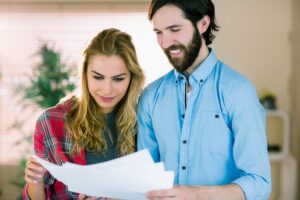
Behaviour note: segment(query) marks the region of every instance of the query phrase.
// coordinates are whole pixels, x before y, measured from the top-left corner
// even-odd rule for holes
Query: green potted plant
[[[261,104],[265,107],[264,108],[271,110],[275,110],[277,109],[276,98],[275,94],[274,94],[271,92],[267,91],[261,94],[263,95],[260,96],[260,100]]]

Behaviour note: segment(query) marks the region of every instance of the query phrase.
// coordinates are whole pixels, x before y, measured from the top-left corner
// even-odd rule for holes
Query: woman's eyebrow
[[[91,72],[95,74],[101,76],[105,76],[103,75],[102,74],[97,72],[93,70]]]
[[[117,78],[122,76],[126,76],[128,74],[126,73],[120,73],[122,74],[118,74],[112,77],[113,78]],[[106,77],[100,73],[93,70],[91,72],[99,76]]]
[[[127,73],[122,73],[114,76],[113,77],[113,78],[117,78],[121,76],[124,76],[125,75],[126,77]]]

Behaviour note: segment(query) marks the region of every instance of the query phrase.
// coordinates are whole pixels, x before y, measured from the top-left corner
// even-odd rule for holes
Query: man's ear
[[[210,17],[207,15],[205,15],[201,20],[197,22],[197,26],[200,33],[201,34],[205,33],[207,30],[210,24]]]

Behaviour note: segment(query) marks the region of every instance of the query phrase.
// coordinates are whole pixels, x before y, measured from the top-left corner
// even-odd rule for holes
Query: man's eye
[[[117,78],[113,78],[114,81],[119,82],[123,81],[125,79],[123,77],[119,77]]]
[[[171,29],[172,32],[176,32],[180,31],[180,29]]]
[[[94,79],[99,80],[103,80],[104,78],[100,76],[93,76]]]

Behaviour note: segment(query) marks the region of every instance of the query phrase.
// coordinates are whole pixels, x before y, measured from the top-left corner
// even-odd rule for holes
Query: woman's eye
[[[93,76],[94,79],[99,80],[103,80],[104,78],[100,76]]]
[[[120,82],[124,80],[123,76],[122,78],[120,77],[118,78],[114,78],[113,80],[117,82]]]

